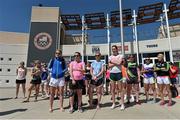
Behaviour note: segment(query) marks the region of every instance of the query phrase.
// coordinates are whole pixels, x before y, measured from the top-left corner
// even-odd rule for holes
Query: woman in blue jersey
[[[150,101],[149,96],[149,90],[151,89],[153,92],[153,97],[154,95],[153,102],[151,103],[156,103],[156,90],[155,85],[154,70],[154,64],[150,62],[151,60],[152,59],[148,58],[145,60],[145,64],[142,65],[142,68],[141,73],[143,74],[144,80],[144,86],[146,97],[146,102],[149,102]]]
[[[101,53],[96,53],[96,56],[95,54],[96,61],[92,62],[91,66],[90,71],[92,78],[92,80],[90,82],[89,95],[90,103],[90,107],[92,107],[93,93],[94,88],[96,88],[97,95],[98,99],[97,107],[95,108],[100,109],[100,104],[102,93],[103,82],[104,78],[103,79],[104,66],[103,61],[102,63],[100,59],[101,57]]]
[[[55,91],[57,87],[59,88],[59,92],[60,106],[60,111],[64,111],[63,104],[63,100],[64,90],[65,80],[64,75],[67,69],[66,68],[66,64],[64,58],[62,56],[62,51],[60,50],[56,50],[55,54],[55,58],[54,58],[50,60],[49,65],[48,67],[51,73],[51,78],[49,83],[50,89],[50,107],[49,111],[52,112],[53,112],[53,103],[54,99]]]

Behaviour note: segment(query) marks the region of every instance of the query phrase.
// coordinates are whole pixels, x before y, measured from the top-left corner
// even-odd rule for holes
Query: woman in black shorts
[[[26,93],[25,89],[26,91],[25,87],[26,81],[27,70],[24,66],[24,62],[22,62],[24,61],[20,62],[20,66],[17,68],[16,73],[17,74],[16,81],[16,95],[15,99],[16,99],[18,98],[19,88],[21,84],[22,86],[24,97],[25,99],[25,91]]]
[[[104,78],[103,76],[104,70],[104,65],[102,61],[101,63],[100,57],[101,59],[101,55],[100,53],[96,53],[95,57],[96,59],[96,61],[92,62],[90,72],[92,76],[92,80],[90,82],[89,95],[90,107],[94,106],[93,105],[92,103],[93,99],[93,91],[95,87],[96,89],[98,101],[96,108],[96,109],[100,109],[100,103],[102,95],[102,90]]]
[[[32,79],[30,83],[31,83],[31,84],[28,90],[29,91],[28,96],[28,98],[24,101],[22,102],[29,102],[30,97],[32,89],[35,87],[35,98],[34,102],[37,102],[37,97],[39,93],[39,89],[41,82],[41,63],[38,59],[37,61],[36,59],[34,67],[32,70],[32,74],[31,72]]]

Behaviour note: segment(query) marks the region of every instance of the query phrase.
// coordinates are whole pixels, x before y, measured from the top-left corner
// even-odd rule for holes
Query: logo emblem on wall
[[[38,33],[34,38],[34,43],[35,47],[41,50],[45,50],[49,48],[52,44],[52,36],[51,38],[50,34],[46,33],[42,32],[44,33]]]

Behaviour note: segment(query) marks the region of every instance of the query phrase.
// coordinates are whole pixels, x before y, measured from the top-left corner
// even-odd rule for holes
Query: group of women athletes
[[[110,108],[112,109],[116,108],[115,99],[115,95],[120,92],[120,100],[119,102],[120,110],[125,110],[125,95],[127,99],[127,104],[129,104],[131,96],[135,93],[135,103],[139,105],[141,104],[139,100],[139,89],[140,77],[143,76],[144,85],[146,97],[146,102],[156,103],[157,91],[155,86],[156,82],[158,86],[158,93],[161,99],[160,106],[166,104],[164,97],[164,91],[166,90],[168,94],[169,99],[168,106],[172,106],[172,101],[170,87],[171,82],[169,74],[176,74],[178,70],[172,70],[171,65],[164,61],[164,57],[163,54],[158,54],[158,62],[154,65],[151,63],[149,58],[145,60],[145,65],[144,63],[140,68],[137,63],[134,55],[131,55],[126,58],[122,55],[118,53],[118,49],[116,45],[112,45],[112,54],[109,58],[108,67],[109,72],[110,86],[112,105]],[[50,74],[48,85],[50,86],[50,107],[49,111],[53,113],[53,103],[56,89],[58,89],[58,94],[60,102],[60,111],[64,111],[63,103],[64,97],[65,76],[68,71],[70,76],[69,87],[69,104],[70,106],[69,113],[73,113],[75,111],[74,106],[74,96],[77,95],[77,100],[78,111],[82,113],[83,112],[82,103],[85,101],[82,101],[82,90],[85,84],[87,93],[85,94],[89,96],[89,107],[92,108],[94,107],[93,101],[94,91],[96,91],[97,95],[97,100],[96,109],[100,110],[101,104],[101,100],[103,92],[104,78],[105,66],[101,59],[101,53],[97,52],[95,55],[96,60],[89,65],[88,64],[89,70],[89,74],[85,73],[85,63],[81,59],[81,55],[78,51],[74,53],[74,60],[70,62],[69,67],[67,67],[65,60],[62,56],[62,50],[56,50],[55,57],[50,60],[47,71],[48,70]],[[33,87],[35,87],[35,101],[37,101],[37,97],[39,92],[39,88],[42,80],[42,75],[43,71],[41,67],[40,61],[37,60],[35,63],[31,76],[32,76],[31,85],[28,91],[29,91],[28,98],[23,102],[29,102],[29,100]],[[19,78],[25,79],[26,70],[25,68],[24,73],[17,70],[17,77],[17,81],[23,80]],[[149,93],[150,87],[153,92],[153,100],[149,99]],[[44,79],[48,80],[48,75],[44,75]],[[91,80],[88,83],[86,80],[87,78]],[[20,68],[24,68],[22,64],[21,63]],[[16,96],[17,99],[17,93]]]

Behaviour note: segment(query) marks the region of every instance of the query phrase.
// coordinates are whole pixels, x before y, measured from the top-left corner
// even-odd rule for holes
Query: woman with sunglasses
[[[73,60],[70,64],[70,75],[72,80],[71,80],[69,84],[70,92],[70,106],[69,113],[73,113],[74,111],[73,104],[74,106],[74,94],[76,91],[78,98],[78,112],[81,112],[82,114],[83,110],[81,105],[82,103],[82,91],[84,84],[83,77],[84,79],[85,66],[84,62],[82,62],[80,58],[81,58],[81,54],[79,52],[75,52],[74,57],[74,62]]]
[[[127,67],[127,99],[128,99],[127,103],[129,104],[130,102],[129,100],[132,89],[132,87],[134,88],[136,96],[136,104],[140,104],[139,99],[139,90],[140,74],[140,69],[139,69],[137,64],[135,60],[135,56],[134,55],[130,55],[129,57],[129,61]]]
[[[101,57],[101,53],[96,53],[96,56],[95,54],[96,61],[95,61],[91,64],[90,73],[91,73],[92,79],[90,82],[89,95],[90,107],[94,106],[93,105],[92,103],[93,97],[93,91],[95,87],[96,89],[98,101],[96,109],[100,109],[100,103],[102,95],[103,80],[104,80],[103,76],[104,70],[104,66],[103,61],[102,63],[100,59]]]
[[[59,92],[58,95],[59,93],[60,107],[60,111],[64,112],[63,103],[64,88],[65,82],[65,77],[64,79],[65,73],[67,70],[66,64],[64,58],[62,56],[62,51],[58,49],[59,50],[56,50],[55,54],[55,58],[54,58],[50,60],[48,68],[49,68],[51,74],[51,78],[49,83],[50,89],[50,107],[49,111],[52,112],[53,112],[53,103],[56,90],[60,91]]]
[[[114,109],[116,107],[115,102],[115,93],[116,85],[117,83],[119,87],[120,86],[120,82],[122,78],[122,75],[121,68],[123,56],[118,53],[118,47],[115,45],[113,45],[112,48],[112,53],[113,53],[109,58],[109,64],[108,64],[110,69],[110,73],[111,87],[112,99],[113,105],[112,103],[111,109]]]

